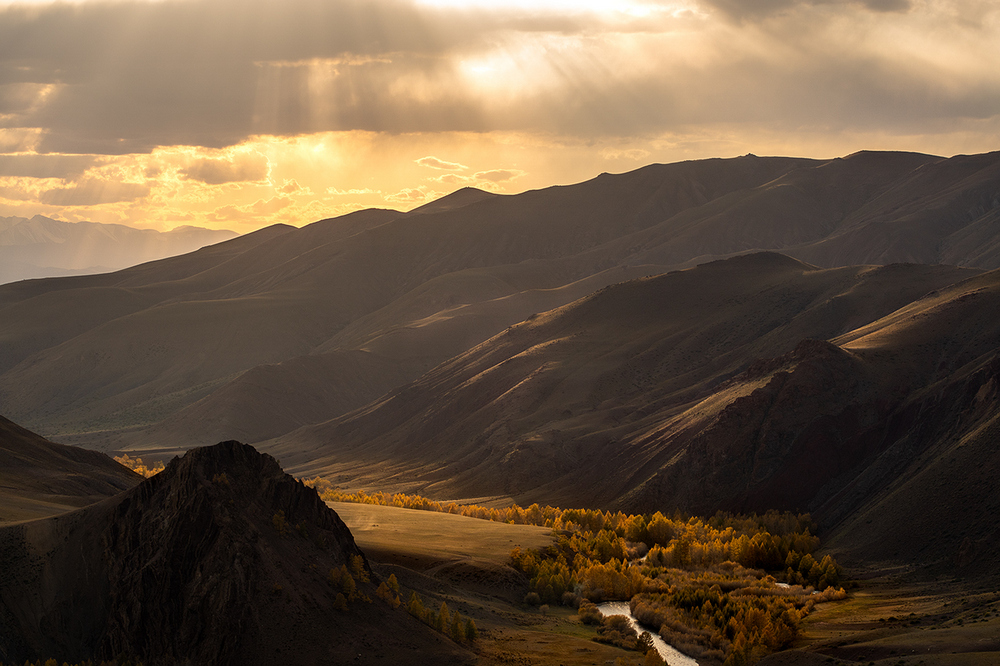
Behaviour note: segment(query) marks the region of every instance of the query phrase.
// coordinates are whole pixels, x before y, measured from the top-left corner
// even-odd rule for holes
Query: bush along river
[[[649,630],[654,646],[659,654],[669,666],[699,666],[696,660],[680,652],[663,640],[658,633]],[[631,612],[629,602],[622,601],[598,603],[597,608],[603,616],[622,615],[626,617],[634,630],[639,634],[647,630],[642,628]]]

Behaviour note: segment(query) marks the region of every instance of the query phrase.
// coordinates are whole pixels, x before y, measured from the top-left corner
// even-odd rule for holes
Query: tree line
[[[542,550],[513,549],[510,563],[528,577],[527,603],[574,605],[584,620],[598,616],[594,603],[610,600],[629,601],[633,613],[643,624],[658,628],[664,639],[690,655],[722,662],[727,666],[751,665],[768,653],[788,647],[799,634],[800,621],[819,603],[845,598],[840,567],[830,555],[816,556],[821,541],[814,535],[816,528],[808,514],[771,511],[761,515],[736,515],[722,511],[707,519],[675,513],[629,514],[591,509],[567,509],[537,505],[494,508],[437,501],[402,493],[344,493],[319,477],[305,483],[315,487],[325,501],[340,501],[441,512],[506,523],[550,527],[557,534],[556,544]],[[597,620],[609,642],[637,643],[637,638],[623,638],[619,628],[605,618]],[[430,624],[439,622],[424,608],[417,616]]]

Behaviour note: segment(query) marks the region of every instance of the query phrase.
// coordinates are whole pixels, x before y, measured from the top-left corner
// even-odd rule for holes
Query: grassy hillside
[[[145,445],[175,451],[235,435],[259,442],[285,429],[329,419],[410,380],[531,315],[563,305],[612,283],[756,250],[776,249],[820,267],[912,261],[998,267],[992,195],[998,179],[995,154],[944,158],[906,153],[858,153],[836,161],[746,157],[649,166],[623,175],[606,174],[580,184],[499,197],[464,190],[408,214],[372,209],[298,228],[277,226],[187,255],[107,275],[26,282],[0,288],[0,394],[7,414],[45,434],[109,450]],[[332,358],[358,358],[353,352],[370,353],[372,382],[355,392]],[[283,389],[268,396],[277,418],[268,421],[258,418],[261,395],[248,371],[266,364],[269,380]],[[297,409],[309,399],[293,388],[305,379],[305,386],[332,385],[325,408]],[[198,425],[208,412],[216,415],[211,431],[199,436]],[[398,374],[380,372],[387,363],[399,365]]]

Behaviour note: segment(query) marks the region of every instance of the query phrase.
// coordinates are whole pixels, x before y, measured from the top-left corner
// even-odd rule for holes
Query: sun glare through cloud
[[[410,208],[465,184],[506,193],[585,179],[603,171],[623,171],[651,162],[754,153],[830,157],[868,148],[916,150],[945,155],[991,149],[1000,141],[1000,76],[994,46],[1000,39],[1000,11],[990,3],[921,1],[888,3],[795,1],[745,4],[721,0],[601,2],[518,2],[437,0],[350,2],[160,0],[156,2],[0,3],[0,215],[107,221],[164,229],[183,223],[249,230],[277,222],[297,225],[371,205]],[[448,176],[419,163],[428,156],[467,167]],[[518,174],[506,179],[475,177],[487,173]]]

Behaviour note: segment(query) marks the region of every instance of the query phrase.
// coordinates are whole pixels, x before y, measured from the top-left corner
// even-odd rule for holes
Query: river
[[[669,666],[699,666],[696,660],[680,652],[668,644],[656,633],[650,631],[654,645],[660,655]],[[597,609],[605,616],[618,615],[623,615],[627,617],[632,627],[640,634],[647,630],[641,627],[635,618],[631,614],[629,602],[606,602],[597,605]]]

